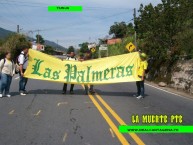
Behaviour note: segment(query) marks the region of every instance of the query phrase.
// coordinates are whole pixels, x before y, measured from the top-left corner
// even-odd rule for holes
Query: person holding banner
[[[89,90],[90,93],[93,94],[95,93],[94,89],[94,85],[90,85],[90,89],[88,89],[88,86],[89,85],[84,85],[85,89],[85,94],[88,95],[88,90]],[[89,49],[86,53],[85,58],[84,56],[84,61],[89,60],[93,59],[92,58],[92,55],[90,50]]]
[[[17,64],[18,63],[20,67],[19,68],[20,71],[19,72],[20,77],[19,86],[19,91],[21,96],[23,96],[27,95],[26,86],[28,79],[24,77],[24,74],[27,68],[28,64],[28,53],[29,49],[28,46],[22,46],[22,50],[19,56],[18,57],[17,62],[18,60]]]
[[[5,54],[5,58],[0,61],[0,98],[4,97],[3,96],[3,94],[4,92],[6,97],[11,97],[11,95],[9,93],[10,87],[12,80],[13,75],[14,77],[15,71],[15,65],[13,61],[11,59],[11,54],[12,53],[8,52]]]
[[[70,54],[71,55],[67,56],[66,60],[72,61],[76,61],[78,59],[75,57],[75,53],[74,52],[70,52]],[[66,94],[67,90],[67,83],[64,83],[63,88],[63,94]],[[70,94],[74,94],[73,87],[74,89],[74,84],[71,84],[70,90]]]
[[[145,90],[144,86],[145,74],[146,69],[147,71],[148,64],[146,58],[147,60],[147,55],[144,53],[140,53],[140,60],[141,58],[138,70],[138,77],[141,78],[141,81],[137,81],[136,83],[137,89],[137,99],[139,99],[144,98],[144,94]]]

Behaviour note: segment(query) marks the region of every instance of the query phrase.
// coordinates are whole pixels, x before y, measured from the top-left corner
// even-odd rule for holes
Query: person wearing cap
[[[142,79],[141,80],[136,82],[137,88],[137,99],[139,99],[144,98],[144,94],[145,90],[144,86],[145,74],[146,69],[147,71],[148,64],[147,59],[147,55],[144,53],[140,53],[140,62],[138,70],[138,77]]]

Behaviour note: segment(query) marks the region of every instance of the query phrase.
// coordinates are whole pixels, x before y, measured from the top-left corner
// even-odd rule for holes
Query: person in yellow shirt
[[[144,86],[145,74],[146,71],[148,66],[147,57],[148,56],[144,53],[140,53],[140,60],[141,58],[140,63],[138,70],[138,77],[141,78],[141,81],[137,81],[136,83],[137,87],[137,99],[139,99],[144,98],[144,94],[145,90]]]

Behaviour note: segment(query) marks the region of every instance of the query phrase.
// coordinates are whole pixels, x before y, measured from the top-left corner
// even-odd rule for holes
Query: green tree
[[[67,51],[68,55],[70,52],[75,52],[75,48],[72,46],[70,46]]]
[[[45,42],[44,38],[40,35],[36,35],[36,43],[44,44]]]
[[[55,52],[53,47],[51,46],[45,46],[45,51],[43,52],[50,55],[54,55]]]
[[[88,48],[88,44],[90,43],[87,42],[83,42],[85,43],[80,44],[80,48],[81,46],[80,51],[82,53],[84,53],[89,50]]]
[[[180,3],[178,13],[178,18],[181,23],[182,27],[182,30],[175,36],[176,42],[176,48],[181,54],[186,56],[190,59],[193,58],[193,48],[192,50],[193,44],[193,18],[192,20],[193,14],[193,3],[187,0],[182,0],[178,3]]]
[[[111,26],[109,31],[109,35],[113,34],[113,37],[116,38],[122,38],[126,36],[127,32],[127,24],[124,22],[122,22],[118,23],[120,22],[115,22],[114,25]]]
[[[17,34],[13,34],[9,36],[5,41],[2,46],[2,50],[3,52],[10,51],[12,53],[13,59],[13,60],[17,60],[16,59],[20,53],[21,52],[21,48],[24,46],[29,48],[31,47],[31,43],[28,41],[24,35]]]
[[[107,43],[107,39],[105,38],[100,38],[98,39],[99,41],[100,46],[102,44],[106,44]]]
[[[167,69],[167,73],[169,74],[174,63],[179,59],[181,55],[187,55],[191,56],[193,52],[192,49],[193,41],[192,43],[193,31],[192,19],[193,15],[193,5],[192,1],[188,0],[162,0],[162,3],[155,6],[151,4],[145,6],[141,5],[139,9],[139,15],[136,19],[135,22],[138,39],[138,41],[143,42],[138,46],[142,48],[147,54],[155,59],[152,64],[152,70],[151,68],[152,73],[157,74],[153,77],[161,76],[161,69],[164,65]]]
[[[5,40],[1,39],[0,40],[0,46],[2,46]]]

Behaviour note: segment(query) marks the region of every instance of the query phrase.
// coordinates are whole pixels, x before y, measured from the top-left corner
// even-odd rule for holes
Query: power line
[[[17,25],[17,23],[11,20],[6,17],[2,16],[0,16],[2,18],[6,21],[10,22],[11,25],[13,22],[13,25]]]
[[[37,5],[42,4],[47,4],[45,3],[33,2],[28,2],[24,1],[26,2],[22,1],[18,1],[10,0],[6,0],[6,2],[9,2],[20,3],[33,4]]]
[[[11,8],[6,6],[8,5],[3,4],[3,8],[4,8],[8,11],[6,12],[10,12],[14,9],[9,9]],[[15,17],[13,18],[17,18],[18,17],[14,14],[16,13],[11,14]],[[8,23],[7,25],[9,25]],[[16,25],[15,26],[16,28]]]
[[[64,29],[76,26],[79,26],[89,24],[91,23],[100,21],[106,19],[120,15],[130,12],[131,12],[130,9],[129,11],[125,11],[120,13],[113,14],[105,17],[103,17],[97,20],[85,23],[78,24],[67,26],[69,27],[60,26],[62,27],[54,27],[50,28],[42,29],[42,31],[50,31],[60,29]]]
[[[34,5],[39,6],[40,4],[45,5],[52,5],[47,3],[31,2],[18,1],[10,0],[6,0],[6,2],[20,3],[23,4],[21,3],[26,4],[30,4]],[[83,8],[97,9],[121,9],[119,8],[121,7],[117,8],[119,7],[112,8],[108,7],[85,7]],[[122,9],[129,9],[127,8],[121,8]],[[30,6],[32,5],[28,5]]]
[[[0,23],[0,27],[5,28],[3,29],[11,30],[9,29],[13,30],[12,29],[16,30],[16,25],[12,25],[8,24],[8,25],[4,23],[1,21]],[[16,31],[15,30],[15,32],[16,32]]]
[[[103,17],[97,20],[89,22],[79,24],[71,25],[67,27],[64,28],[68,28],[76,26],[80,26],[83,25],[88,24],[99,21],[113,17],[124,14],[130,12],[131,12],[131,10],[127,11],[129,10],[122,12],[113,14],[108,16]],[[40,31],[48,31],[60,29],[64,29],[63,25],[62,27],[55,27],[39,30]],[[101,7],[88,7],[86,8],[99,9],[104,9]],[[24,2],[23,4],[21,3],[20,5],[26,6],[27,3],[28,2]],[[22,17],[26,20],[28,21],[26,22],[30,22],[26,19],[29,19],[25,17]],[[12,3],[7,3],[9,6],[9,4],[16,5]],[[33,6],[31,5],[27,5],[27,6],[34,7],[34,5]],[[17,1],[11,1],[9,2],[14,2],[14,3]],[[31,30],[34,32],[36,31]],[[4,5],[6,4],[5,2]],[[40,7],[42,6],[37,6]],[[103,8],[106,9],[108,8]],[[28,32],[30,31],[25,31]],[[1,1],[0,3],[2,3]],[[32,3],[34,4],[36,3]],[[109,9],[111,9],[110,7]],[[113,7],[112,9],[114,9]]]
[[[116,14],[110,15],[112,16],[102,17],[101,19],[94,21],[94,22],[98,21],[112,17],[123,14],[129,12],[127,11],[125,12],[124,12]],[[23,14],[20,18],[20,20],[22,16],[25,21],[26,19],[25,23],[28,23],[30,26],[32,23],[32,22],[28,17],[24,17]],[[4,3],[0,2],[1,3],[5,5],[7,4],[10,5],[8,4],[12,5],[16,5],[14,4],[16,1],[10,0],[8,1],[7,0],[5,4],[5,1]],[[59,29],[63,29],[63,25],[62,27],[57,27],[45,29],[42,31],[46,31]],[[21,2],[21,4],[19,3],[18,5],[18,0],[16,4],[17,5],[28,6],[32,7],[30,6],[34,7],[31,5],[23,5],[22,3],[28,3],[29,4],[29,2]],[[41,3],[30,3],[33,4],[43,4]],[[82,25],[91,23],[89,22],[87,23],[81,24]],[[100,8],[98,7],[89,7],[92,8]],[[78,26],[76,25],[71,25],[70,27],[74,26]],[[8,2],[12,2],[13,3],[7,3]],[[79,27],[81,25],[79,24],[78,24]],[[21,8],[20,10],[22,11]],[[40,7],[39,5],[38,7]]]
[[[7,4],[3,4],[5,8],[9,10],[9,12],[13,12],[11,14],[15,17],[13,18],[17,18],[18,21],[28,25],[32,25],[32,23],[33,23],[29,17],[24,16],[25,13],[24,12],[20,7],[16,7],[12,5],[10,6],[5,5]],[[21,13],[20,15],[15,15],[16,10],[17,11]]]
[[[0,2],[1,4],[12,5],[20,6],[31,7],[45,7],[46,9],[46,6],[34,5],[23,4],[21,3],[22,4],[14,2],[9,2],[5,1],[7,2],[4,1],[2,2]]]
[[[0,3],[10,5],[14,5],[23,6],[27,7],[25,6],[30,7],[42,7],[46,8],[51,4],[42,3],[36,3],[26,2],[16,1],[12,1],[8,0],[10,1],[6,1],[0,2]],[[119,8],[115,7],[117,8],[105,7],[91,7],[85,6],[87,7],[83,7],[83,10],[91,10],[104,9],[108,10],[117,9],[129,9],[127,8]],[[47,6],[44,5],[46,4]]]

